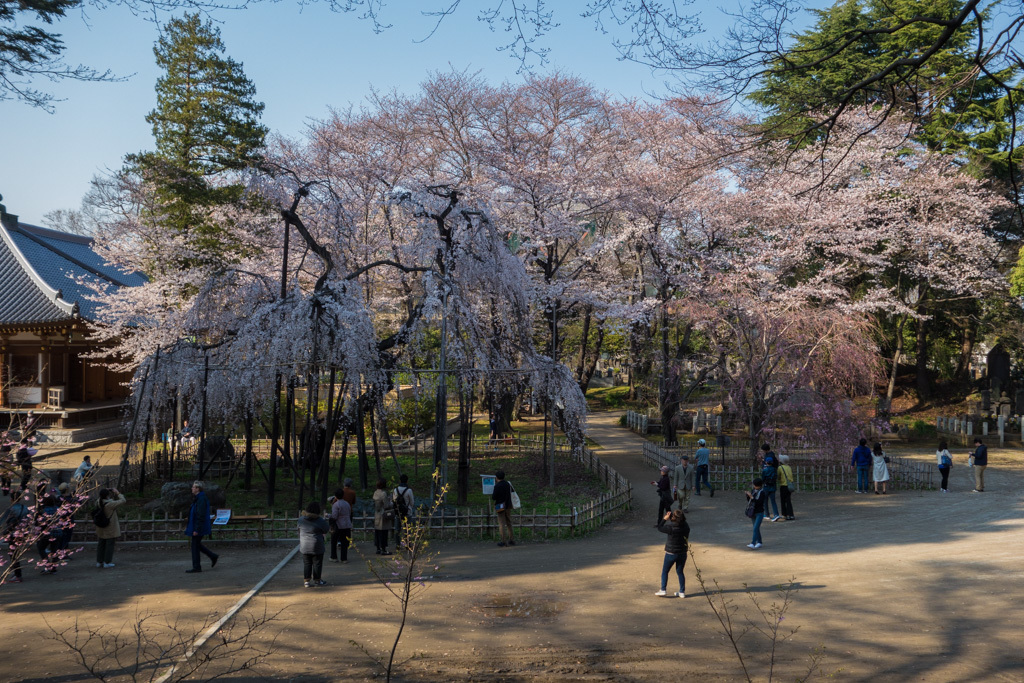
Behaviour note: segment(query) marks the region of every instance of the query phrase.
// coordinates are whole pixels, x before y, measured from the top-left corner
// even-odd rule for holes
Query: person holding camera
[[[112,562],[116,538],[120,536],[119,520],[117,514],[117,509],[126,502],[125,496],[115,488],[104,488],[99,491],[98,506],[102,508],[103,514],[109,521],[107,526],[96,526],[97,546],[96,567],[112,568],[116,565]]]
[[[684,567],[687,558],[689,527],[684,514],[681,510],[677,509],[666,513],[663,518],[663,523],[657,527],[659,531],[668,535],[665,546],[665,552],[661,576],[661,589],[654,594],[659,597],[667,597],[666,593],[669,570],[674,566],[679,581],[679,590],[674,596],[685,599],[685,588]]]

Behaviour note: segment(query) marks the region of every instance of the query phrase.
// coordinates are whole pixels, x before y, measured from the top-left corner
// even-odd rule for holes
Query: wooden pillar
[[[50,383],[50,348],[47,341],[44,336],[40,333],[41,342],[39,358],[40,405],[46,406],[48,401],[48,391]]]

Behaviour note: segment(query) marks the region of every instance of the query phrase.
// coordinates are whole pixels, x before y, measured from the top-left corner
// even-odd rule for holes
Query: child
[[[746,492],[746,497],[753,505],[753,515],[752,519],[753,527],[753,535],[752,542],[746,546],[752,549],[758,549],[762,547],[762,539],[760,531],[760,527],[765,515],[765,507],[763,486],[763,482],[761,478],[755,478],[752,483],[753,487],[751,491]]]

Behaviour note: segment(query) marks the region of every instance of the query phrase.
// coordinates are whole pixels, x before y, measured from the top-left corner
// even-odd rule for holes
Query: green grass
[[[471,457],[467,502],[468,507],[480,508],[488,505],[489,497],[482,494],[480,474],[493,474],[499,469],[503,469],[521,497],[524,508],[550,513],[567,513],[575,505],[587,503],[605,490],[599,479],[581,464],[573,461],[564,454],[556,453],[554,490],[547,486],[548,478],[544,475],[542,456],[538,453],[519,453],[510,447],[496,452],[474,452]],[[216,484],[225,489],[228,507],[240,514],[268,511],[266,482],[254,467],[252,490],[243,491],[240,473],[228,484],[228,478],[205,477],[208,484]],[[401,471],[409,476],[409,482],[420,504],[429,497],[433,470],[431,453],[420,453],[418,460],[411,454],[397,456]],[[299,511],[299,489],[289,468],[278,467],[274,510]],[[346,460],[345,477],[353,478],[360,500],[369,500],[378,480],[372,450],[369,455],[368,489],[361,490],[359,486],[358,463],[352,452]],[[139,512],[144,504],[159,497],[163,482],[149,476],[145,491],[140,494],[137,486],[125,493],[130,511]],[[381,471],[390,491],[398,482],[398,471],[388,452],[381,451]],[[458,472],[457,451],[449,450],[449,479],[451,485],[447,502],[454,505]],[[338,485],[339,457],[331,460],[328,495],[332,495]],[[180,471],[176,477],[177,481],[190,481],[191,477]],[[307,476],[304,499],[311,500]],[[269,461],[261,460],[265,472]],[[319,487],[312,495],[319,498]]]

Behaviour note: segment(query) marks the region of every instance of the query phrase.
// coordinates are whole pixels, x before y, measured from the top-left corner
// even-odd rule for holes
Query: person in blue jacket
[[[200,553],[204,554],[211,559],[211,568],[215,566],[220,556],[211,551],[201,543],[203,536],[209,536],[212,532],[209,501],[204,491],[205,485],[203,481],[195,481],[192,486],[192,491],[194,499],[189,512],[188,521],[185,533],[190,539],[192,562],[192,568],[185,573],[201,573]]]
[[[867,440],[863,438],[859,441],[859,446],[854,449],[851,460],[851,469],[856,469],[857,475],[857,493],[867,493],[870,479],[870,472],[873,464],[872,451],[867,445]]]

